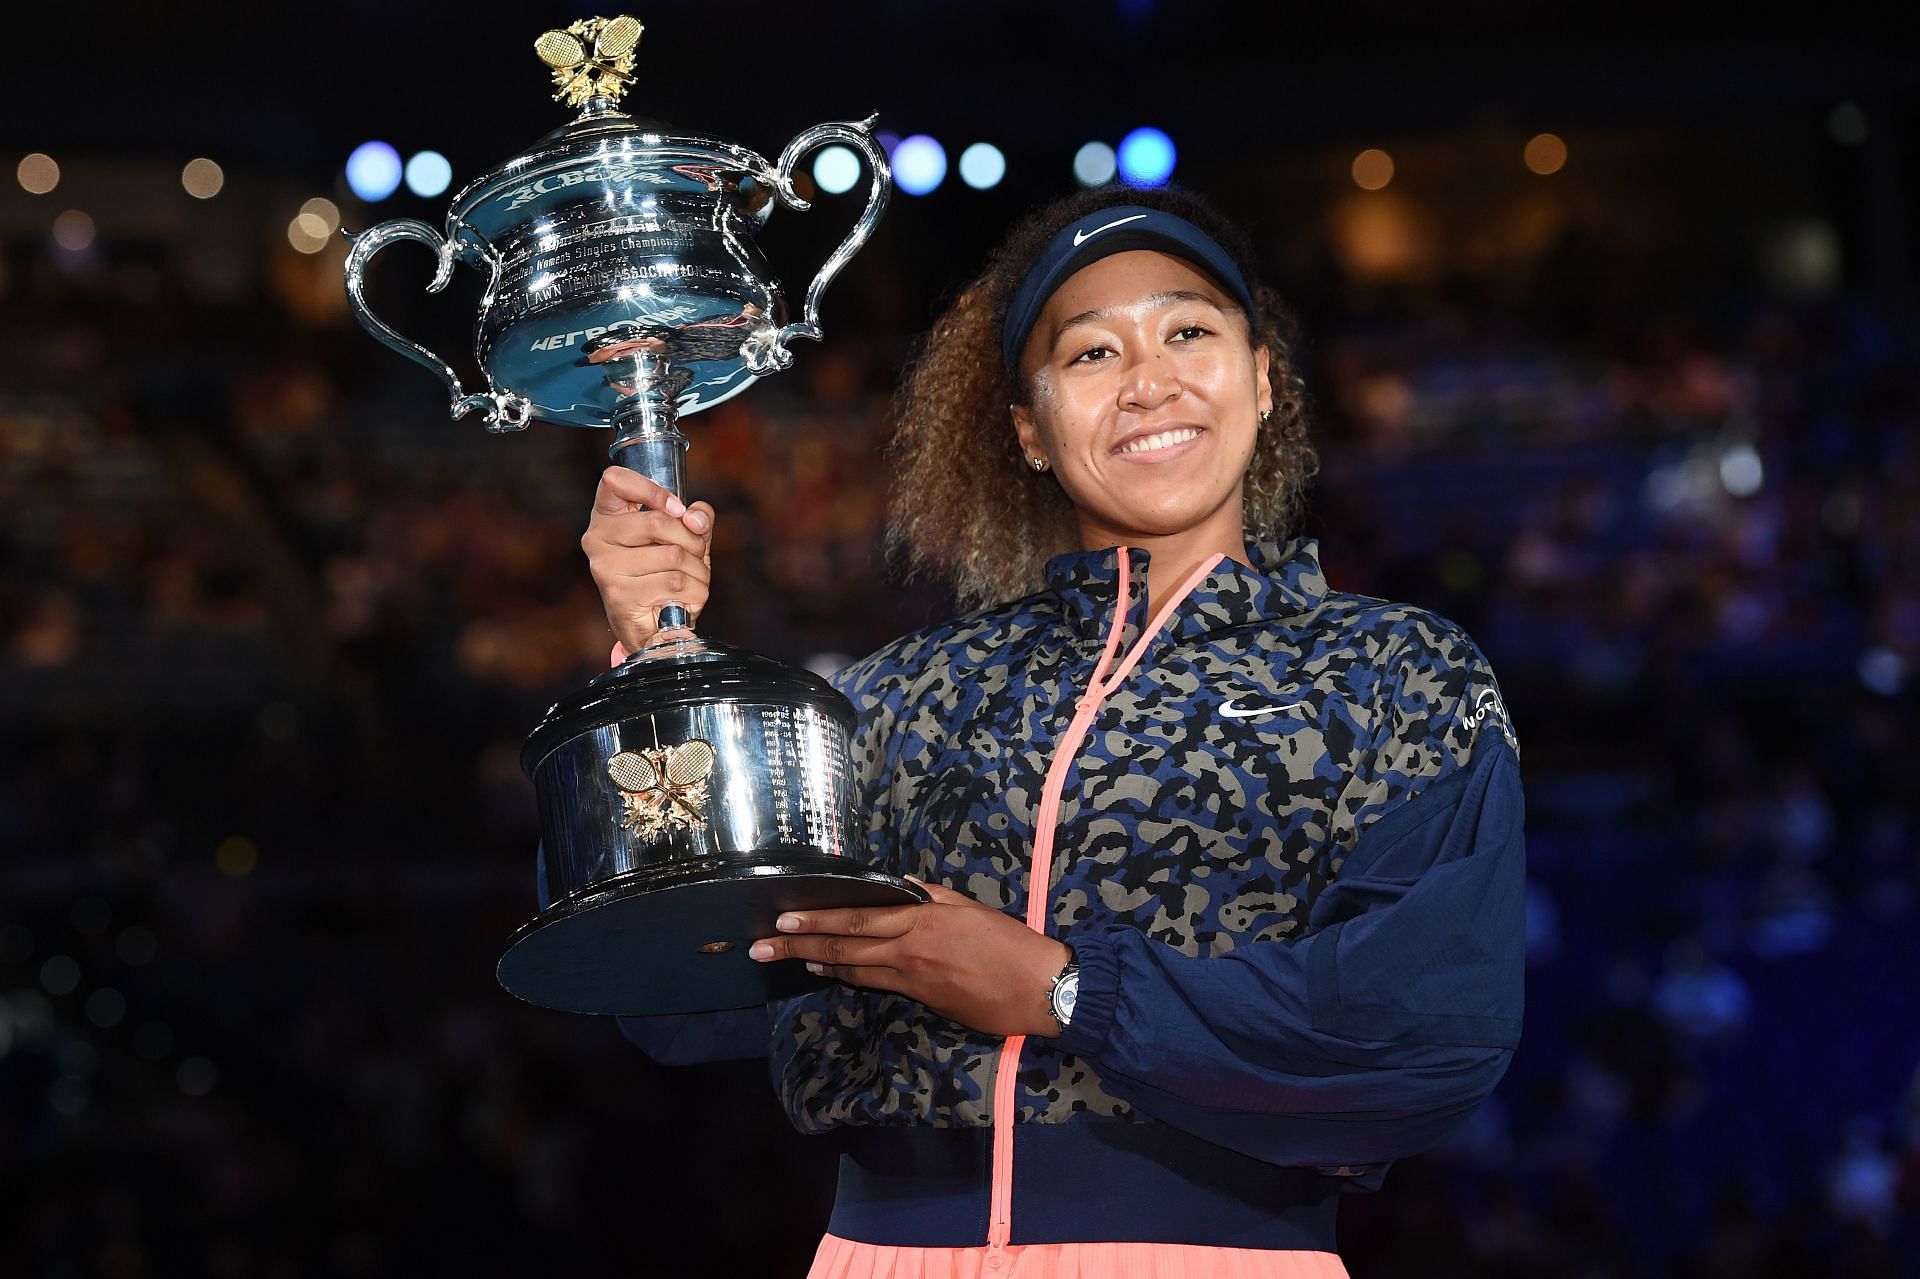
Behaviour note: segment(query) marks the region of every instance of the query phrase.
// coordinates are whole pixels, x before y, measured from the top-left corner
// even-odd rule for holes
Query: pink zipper
[[[1118,650],[1128,609],[1130,570],[1128,548],[1120,546],[1118,558],[1118,595],[1106,646],[1051,761],[1036,818],[1026,926],[1046,935],[1050,906],[1051,867],[1059,811],[1066,775],[1102,703],[1131,673],[1177,607],[1226,556],[1217,553],[1201,563],[1159,609],[1111,678],[1105,676]],[[993,1106],[989,1249],[997,1255],[1010,1241],[1013,1179],[1013,1119],[1019,1060],[1026,1036],[1008,1036],[996,1060]]]

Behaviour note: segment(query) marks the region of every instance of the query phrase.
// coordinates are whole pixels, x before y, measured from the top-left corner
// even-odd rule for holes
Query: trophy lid
[[[553,99],[580,108],[599,98],[615,105],[633,81],[634,51],[645,29],[638,19],[626,14],[610,19],[595,17],[578,20],[566,28],[546,31],[535,42],[535,54],[551,69],[556,89]]]
[[[856,721],[851,703],[818,674],[742,649],[699,636],[646,648],[621,665],[601,673],[585,686],[554,704],[529,736],[521,754],[522,769],[530,778],[550,752],[580,734],[670,708],[718,702],[810,706],[838,719],[850,734]]]
[[[552,72],[555,100],[579,108],[578,116],[541,136],[531,147],[474,179],[453,196],[452,209],[457,219],[505,183],[522,183],[533,175],[590,158],[611,157],[623,164],[650,162],[668,166],[698,166],[759,176],[771,169],[766,159],[752,150],[727,141],[680,131],[660,121],[620,111],[620,101],[634,81],[635,48],[644,29],[638,19],[622,15],[611,19],[592,17],[543,33],[535,43],[535,52]],[[755,193],[746,210],[761,222],[771,210],[770,195]]]

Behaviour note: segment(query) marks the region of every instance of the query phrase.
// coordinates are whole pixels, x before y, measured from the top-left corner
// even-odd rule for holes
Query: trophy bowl
[[[668,367],[652,379],[680,416],[710,407],[742,391],[760,376],[789,367],[794,338],[819,339],[818,299],[841,268],[868,239],[885,206],[890,169],[868,121],[819,124],[795,137],[775,163],[729,142],[657,131],[618,111],[609,99],[593,98],[577,118],[469,184],[454,197],[444,233],[419,219],[392,219],[352,237],[346,283],[355,317],[379,340],[435,373],[449,389],[454,419],[479,410],[490,430],[519,430],[532,420],[583,427],[613,427],[620,405],[642,389],[622,374],[625,359],[645,353]],[[792,176],[803,157],[836,141],[862,152],[872,172],[868,199],[860,219],[810,283],[800,322],[788,323],[782,287],[754,239],[779,202],[803,212],[812,207],[794,191]],[[425,244],[438,259],[429,291],[443,290],[461,262],[484,272],[486,287],[476,322],[474,354],[488,386],[470,395],[446,361],[381,322],[364,298],[365,270],[375,255],[400,240]]]
[[[578,117],[464,187],[454,198],[443,231],[417,219],[394,219],[352,236],[345,279],[351,310],[371,335],[442,379],[455,420],[478,411],[491,432],[520,431],[531,421],[614,429],[610,456],[680,495],[687,442],[677,422],[790,365],[794,338],[819,339],[818,304],[825,287],[869,237],[885,206],[891,171],[869,121],[818,124],[793,138],[775,162],[730,142],[670,131],[616,110],[632,72],[639,21],[591,18],[542,35],[534,48]],[[853,805],[848,746],[855,719],[851,704],[816,675],[694,635],[688,610],[672,602],[661,609],[657,642],[554,706],[529,738],[521,762],[534,784],[542,832],[539,914],[513,934],[497,969],[502,986],[528,1001],[574,1012],[638,1015],[744,1007],[820,984],[797,963],[757,964],[745,952],[783,910],[925,902],[922,889],[861,859],[865,828]],[[799,320],[790,322],[780,283],[753,238],[779,204],[806,211],[792,178],[803,157],[836,141],[864,155],[871,179],[861,216],[809,284]],[[473,350],[487,385],[470,393],[447,362],[382,322],[365,300],[365,273],[376,254],[402,240],[426,245],[437,257],[429,291],[441,291],[462,262],[485,275]]]

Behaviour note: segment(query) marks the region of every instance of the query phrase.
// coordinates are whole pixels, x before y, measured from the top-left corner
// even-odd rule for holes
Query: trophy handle
[[[819,300],[828,285],[856,252],[866,244],[884,211],[891,183],[889,158],[873,134],[877,114],[862,121],[820,123],[800,133],[783,149],[770,182],[782,203],[799,211],[807,211],[812,204],[799,196],[793,185],[793,174],[800,159],[830,142],[843,142],[862,152],[869,164],[870,180],[866,206],[851,231],[823,264],[806,291],[800,322],[787,324],[771,337],[769,356],[773,368],[786,368],[792,361],[784,346],[792,338],[820,339],[822,335],[818,320]]]
[[[437,260],[435,276],[427,287],[429,292],[440,292],[450,282],[455,264],[473,252],[469,246],[457,246],[424,221],[405,218],[386,221],[358,234],[342,232],[352,245],[346,264],[346,282],[350,307],[360,324],[377,340],[436,374],[448,388],[451,398],[450,415],[455,421],[475,410],[484,410],[487,430],[498,433],[523,429],[529,420],[531,405],[525,398],[490,387],[486,394],[467,394],[454,370],[432,351],[405,338],[374,313],[364,297],[364,274],[369,261],[388,245],[405,240],[419,242],[434,250]]]

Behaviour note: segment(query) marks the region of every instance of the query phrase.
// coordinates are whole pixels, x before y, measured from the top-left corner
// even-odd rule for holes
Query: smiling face
[[[1182,259],[1152,250],[1133,250],[1103,258],[1070,276],[1048,300],[1027,342],[1019,371],[1030,388],[1029,403],[1011,409],[1026,456],[1047,459],[1077,513],[1087,549],[1189,535],[1240,545],[1244,475],[1256,443],[1258,415],[1272,408],[1267,351],[1250,346],[1247,317],[1206,274]]]

